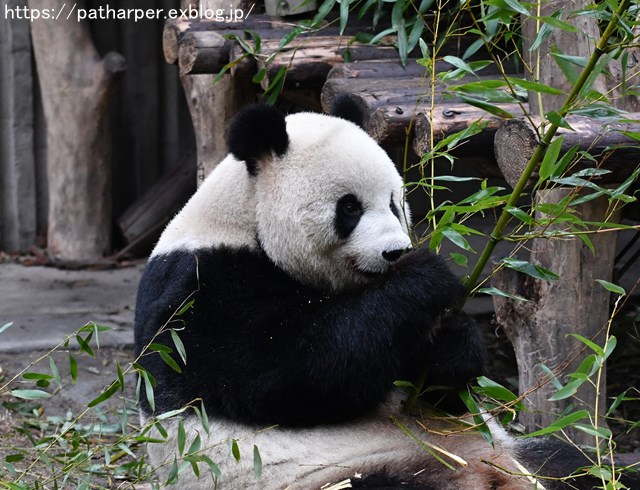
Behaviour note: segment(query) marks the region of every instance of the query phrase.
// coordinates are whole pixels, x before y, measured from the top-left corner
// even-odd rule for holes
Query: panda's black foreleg
[[[427,364],[427,381],[431,384],[447,384],[453,387],[462,387],[471,379],[484,374],[486,359],[486,351],[485,344],[480,331],[473,319],[461,311],[442,318],[442,324],[432,342],[432,348],[425,360]]]
[[[426,373],[425,387],[430,387],[421,398],[439,409],[452,414],[460,414],[465,412],[467,408],[457,394],[459,390],[465,388],[469,381],[484,374],[486,361],[486,350],[484,340],[479,329],[473,319],[462,312],[457,311],[447,316],[441,320],[442,324],[431,344],[430,348],[424,357],[419,368]]]

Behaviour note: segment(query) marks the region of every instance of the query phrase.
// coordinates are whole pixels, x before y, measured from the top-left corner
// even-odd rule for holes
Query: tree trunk
[[[544,267],[560,275],[560,280],[549,282],[535,279],[506,268],[499,271],[492,277],[492,284],[500,290],[518,294],[531,301],[527,302],[494,296],[497,321],[505,330],[514,347],[518,365],[520,394],[527,394],[525,401],[528,410],[520,413],[520,420],[529,431],[547,427],[572,403],[595,414],[596,389],[590,382],[584,383],[573,397],[557,402],[547,401],[557,391],[541,367],[542,363],[554,372],[558,379],[565,383],[564,374],[573,372],[591,351],[569,334],[579,334],[602,346],[604,342],[604,332],[609,316],[609,293],[595,279],[611,281],[617,233],[598,233],[591,236],[595,254],[579,239],[535,239],[532,244],[530,262]],[[599,199],[576,207],[582,219],[588,221],[616,220],[619,216],[606,216],[608,205],[607,199]],[[558,202],[570,193],[570,189],[561,188],[539,193],[538,200],[545,203]],[[599,404],[600,427],[604,424],[603,416],[606,411],[606,377],[603,371]],[[574,442],[593,444],[592,437],[580,431],[568,431]],[[552,229],[562,229],[557,225]]]
[[[48,248],[54,258],[63,261],[88,261],[100,258],[109,250],[111,242],[111,180],[109,147],[110,140],[107,121],[111,87],[115,73],[124,69],[124,60],[119,54],[111,53],[101,60],[95,49],[85,24],[62,15],[57,21],[37,20],[30,23],[38,76],[41,81],[43,105],[47,129],[47,154],[49,193]],[[53,0],[47,6],[59,11],[64,8],[62,0]],[[29,8],[41,8],[40,3],[30,0]]]
[[[583,351],[576,356],[578,345],[568,334],[578,333],[602,345],[602,330],[609,316],[609,293],[596,283],[596,279],[611,280],[617,233],[592,235],[596,257],[579,238],[553,239],[537,238],[532,242],[530,262],[547,268],[560,275],[560,279],[551,283],[520,277],[519,273],[506,268],[493,278],[493,285],[508,292],[520,294],[531,299],[533,303],[524,303],[494,296],[497,317],[513,343],[519,369],[521,394],[527,394],[525,402],[529,410],[522,413],[520,419],[529,431],[549,426],[569,404],[589,410],[594,415],[597,402],[600,416],[606,412],[606,394],[604,370],[598,398],[591,383],[584,383],[576,395],[560,402],[551,402],[547,399],[555,392],[541,368],[541,363],[556,371],[558,378],[564,381],[563,375],[575,369],[587,354]],[[586,57],[591,56],[599,31],[595,18],[588,16],[568,17],[570,13],[588,7],[583,0],[553,0],[541,4],[541,11],[533,10],[535,16],[548,15],[563,8],[562,18],[576,25],[578,32],[569,32],[556,29],[537,50],[528,50],[537,35],[536,18],[530,17],[523,22],[523,51],[528,57],[529,76],[535,81],[558,88],[568,94],[572,87],[552,57],[550,46],[556,45],[564,54]],[[545,113],[560,109],[567,96],[529,93],[529,106],[532,114],[543,117]],[[581,217],[586,220],[604,221],[607,202],[602,199],[588,202],[580,206]],[[570,189],[556,189],[551,191],[538,192],[534,199],[539,203],[557,203],[569,193]],[[576,444],[593,444],[593,437],[581,431],[570,429],[565,432]],[[604,90],[604,83],[600,78],[594,88]],[[513,156],[518,151],[513,148],[505,148]]]
[[[186,96],[195,132],[197,155],[197,184],[201,184],[205,178],[228,153],[225,140],[226,130],[231,119],[243,105],[253,100],[255,92],[249,80],[236,78],[226,75],[214,85],[214,75],[183,75],[181,79]],[[201,0],[202,7],[211,9],[244,8],[243,0]],[[191,5],[198,9],[198,3],[191,0],[182,0],[182,9],[187,8]]]

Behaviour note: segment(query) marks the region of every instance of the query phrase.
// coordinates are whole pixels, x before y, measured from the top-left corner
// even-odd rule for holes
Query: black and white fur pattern
[[[430,384],[460,387],[482,371],[484,351],[475,324],[455,309],[463,290],[441,259],[424,250],[410,251],[408,209],[402,205],[402,181],[389,157],[366,133],[348,120],[305,112],[285,118],[272,108],[257,105],[239,113],[229,131],[230,155],[219,164],[180,213],[168,225],[151,256],[139,288],[135,324],[136,346],[138,354],[189,297],[196,303],[175,325],[188,355],[180,375],[154,354],[144,355],[140,362],[154,376],[156,413],[177,409],[201,397],[212,422],[207,436],[196,417],[185,412],[184,422],[189,442],[199,433],[207,455],[220,466],[223,476],[219,489],[312,489],[349,479],[354,487],[371,488],[471,489],[476,490],[534,488],[530,478],[520,476],[525,468],[553,476],[562,475],[583,463],[578,456],[539,442],[517,444],[497,426],[493,427],[495,449],[474,432],[441,436],[442,422],[426,419],[424,427],[401,415],[400,395],[393,390],[394,380],[413,380],[426,366]],[[395,425],[394,416],[419,437],[463,459],[467,463],[454,472],[444,467]],[[177,420],[164,421],[170,442],[149,445],[150,462],[167,470],[176,453]],[[180,475],[179,484],[187,488],[211,488],[211,478],[196,479],[189,468]],[[251,454],[255,444],[259,449],[264,467],[260,481],[255,479]],[[242,456],[238,463],[230,456],[230,441],[237,440]],[[163,333],[152,341],[174,347],[168,333]],[[143,395],[141,405],[144,419],[152,413]],[[555,488],[543,480],[544,488]]]

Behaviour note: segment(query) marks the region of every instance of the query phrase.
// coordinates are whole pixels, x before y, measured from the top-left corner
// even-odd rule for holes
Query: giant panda
[[[477,326],[457,308],[464,290],[441,258],[423,249],[411,250],[409,209],[403,202],[403,181],[386,153],[353,121],[359,119],[352,107],[338,103],[333,116],[302,112],[285,117],[274,108],[257,105],[242,110],[227,130],[230,154],[219,164],[177,216],[168,224],[152,253],[140,283],[135,314],[135,341],[139,362],[155,380],[155,415],[177,410],[186,405],[204,406],[209,418],[208,433],[192,409],[161,422],[168,441],[148,445],[149,458],[163,480],[179,453],[176,442],[182,430],[188,446],[198,434],[202,453],[218,465],[222,475],[216,489],[290,489],[353,488],[456,490],[504,490],[559,488],[563,483],[534,476],[564,477],[586,462],[577,451],[544,441],[518,442],[492,423],[493,447],[476,431],[461,428],[447,435],[447,422],[430,415],[402,414],[403,393],[393,386],[396,380],[414,380],[426,368],[428,384],[459,388],[482,372],[485,352]],[[199,479],[189,467],[179,474],[178,484],[189,489],[214,487],[204,468]],[[177,372],[156,351],[144,349],[151,343],[166,345],[182,372]],[[186,350],[186,365],[177,354],[170,328],[174,328]],[[141,396],[141,413],[145,421],[154,414],[145,396]],[[254,445],[263,463],[260,479],[254,473]],[[576,478],[571,488],[592,488],[584,478]],[[176,315],[189,300],[193,306]]]

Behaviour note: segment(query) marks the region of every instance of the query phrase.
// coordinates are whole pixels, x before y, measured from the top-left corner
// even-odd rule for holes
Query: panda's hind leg
[[[378,473],[361,478],[351,478],[351,487],[356,489],[377,490],[438,490],[436,487],[421,485],[417,486],[403,479],[391,476],[386,473]]]

